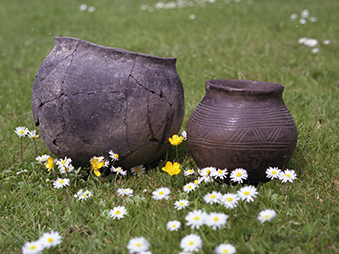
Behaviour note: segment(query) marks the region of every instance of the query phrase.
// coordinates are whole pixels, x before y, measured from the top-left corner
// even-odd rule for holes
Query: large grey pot
[[[54,47],[41,65],[35,78],[32,95],[32,109],[35,123],[39,128],[43,141],[52,153],[60,157],[69,156],[75,165],[82,166],[88,165],[91,157],[103,155],[108,158],[108,153],[111,149],[120,156],[119,165],[126,168],[141,164],[148,164],[162,157],[169,147],[168,138],[179,131],[184,115],[184,97],[182,84],[175,66],[176,58],[163,58],[131,52],[120,49],[100,46],[92,43],[74,38],[62,38],[56,37]]]

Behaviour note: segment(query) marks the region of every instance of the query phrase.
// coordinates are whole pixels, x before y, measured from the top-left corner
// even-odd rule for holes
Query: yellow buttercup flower
[[[45,165],[48,170],[48,173],[53,167],[54,169],[54,160],[50,157],[48,157],[46,165]]]
[[[172,176],[172,175],[176,175],[180,173],[181,169],[180,171],[180,164],[176,162],[173,165],[169,160],[164,167],[161,169],[166,172]]]
[[[95,157],[93,158],[92,158],[90,162],[91,164],[91,168],[92,168],[95,175],[99,177],[101,174],[102,173],[98,170],[105,165],[105,162],[100,158]]]
[[[173,135],[170,139],[169,137],[169,142],[172,144],[170,145],[177,146],[185,139],[181,136],[179,136],[175,134],[176,135]]]

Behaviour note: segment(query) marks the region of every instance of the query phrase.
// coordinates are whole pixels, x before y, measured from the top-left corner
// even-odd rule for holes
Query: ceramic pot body
[[[249,174],[249,183],[256,184],[261,181],[266,181],[265,171],[269,166],[281,168],[291,157],[297,144],[297,132],[295,123],[282,98],[283,86],[271,83],[246,80],[230,80],[223,79],[206,81],[206,92],[204,98],[191,115],[187,125],[187,140],[189,149],[199,168],[213,166],[221,169],[226,168],[230,171],[236,168],[245,168]]]
[[[112,150],[120,155],[119,165],[126,168],[141,164],[148,164],[162,157],[169,146],[168,138],[179,131],[184,115],[184,97],[182,84],[175,66],[176,58],[163,58],[131,52],[125,50],[100,46],[92,43],[73,38],[62,38],[56,37],[54,47],[39,69],[34,82],[32,97],[32,109],[35,122],[39,127],[43,141],[51,152],[60,157],[70,157],[75,165],[84,166],[89,165],[90,157],[103,155],[108,158],[108,152]]]

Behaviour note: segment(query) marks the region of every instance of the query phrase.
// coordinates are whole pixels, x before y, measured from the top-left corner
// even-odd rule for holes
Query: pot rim
[[[253,94],[265,94],[278,93],[282,93],[285,87],[279,84],[267,82],[250,80],[242,79],[216,79],[214,80],[210,80],[205,83],[206,89],[208,90],[212,89],[221,90],[228,92],[244,93]]]
[[[123,53],[128,54],[144,57],[149,58],[153,58],[159,60],[167,60],[172,61],[175,63],[177,60],[177,58],[173,57],[160,57],[152,55],[134,52],[119,48],[103,46],[95,43],[84,40],[79,39],[74,37],[62,37],[56,36],[55,38],[54,36],[54,41],[72,40],[77,41],[80,43],[88,44],[88,45],[100,48],[107,50],[112,50]]]

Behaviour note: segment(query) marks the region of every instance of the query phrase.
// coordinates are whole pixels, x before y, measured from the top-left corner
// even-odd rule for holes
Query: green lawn
[[[60,0],[56,1],[34,0],[1,0],[0,5],[0,192],[0,253],[19,253],[26,242],[35,241],[43,234],[52,230],[59,232],[63,242],[43,253],[128,253],[127,242],[134,237],[143,236],[149,241],[151,253],[179,253],[181,239],[192,232],[203,239],[203,247],[199,253],[212,253],[216,246],[222,243],[232,243],[240,253],[339,253],[339,147],[338,143],[339,65],[339,0],[318,1],[304,0],[269,0],[213,1],[191,0],[192,5],[184,8],[160,9],[155,8],[157,0]],[[176,183],[177,176],[171,177],[160,169],[165,163],[165,158],[139,177],[129,176],[118,180],[115,187],[113,177],[98,178],[92,172],[87,180],[88,169],[81,169],[78,174],[70,174],[71,188],[57,189],[53,188],[54,175],[42,165],[36,164],[34,143],[27,138],[23,139],[23,160],[21,161],[20,138],[13,132],[16,127],[25,126],[31,130],[36,129],[31,112],[31,95],[34,78],[41,63],[53,47],[55,36],[69,36],[99,44],[162,57],[177,57],[176,66],[184,87],[186,108],[182,130],[186,128],[188,117],[201,100],[205,92],[204,84],[207,80],[223,78],[230,79],[247,79],[277,83],[285,85],[284,100],[296,123],[298,131],[298,144],[295,152],[287,167],[296,171],[298,179],[288,185],[275,181],[257,186],[258,196],[254,202],[246,203],[242,202],[234,209],[227,209],[220,205],[207,205],[202,198],[214,189],[223,193],[239,191],[241,185],[230,186],[216,183],[203,184],[194,192],[187,194]],[[229,215],[226,227],[215,230],[205,225],[198,230],[185,226],[185,216],[195,209],[201,209],[209,213],[218,211]],[[152,200],[152,192],[159,187],[169,187],[172,192],[169,200]],[[256,218],[263,209],[274,209],[278,214],[271,222],[259,223]],[[126,206],[129,215],[120,220],[109,218],[109,211],[119,205]],[[297,43],[300,37],[318,39],[319,53],[313,54],[310,47]],[[87,200],[79,201],[72,196],[81,188],[90,190],[94,195]],[[318,22],[299,23],[300,12],[308,8],[311,17],[316,17]],[[131,188],[134,192],[133,198],[119,197],[114,191],[118,188]],[[183,226],[177,231],[171,232],[166,229],[166,223],[172,220],[180,220]],[[190,204],[185,210],[174,210],[173,203],[181,198],[189,200]],[[52,156],[39,137],[37,141],[38,155],[47,154]],[[195,166],[189,154],[181,166],[182,170]],[[80,4],[95,6],[95,12],[79,11]],[[179,146],[180,163],[184,158],[186,147],[185,142]],[[169,159],[174,160],[175,148],[169,150]],[[298,20],[290,20],[291,13],[298,13]],[[330,40],[330,45],[321,44],[326,39]],[[191,179],[183,177],[185,183]]]

